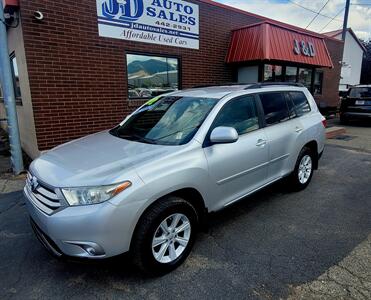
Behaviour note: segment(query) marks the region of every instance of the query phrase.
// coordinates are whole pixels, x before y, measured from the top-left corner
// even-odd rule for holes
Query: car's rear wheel
[[[291,181],[293,189],[297,191],[301,190],[307,187],[311,180],[313,174],[314,166],[314,159],[315,159],[313,151],[310,148],[304,147],[299,154],[293,173],[291,175]]]
[[[198,217],[195,209],[190,203],[183,199],[175,196],[170,196],[157,202],[144,213],[139,222],[134,234],[132,244],[132,252],[135,264],[148,275],[159,275],[164,274],[178,267],[188,256],[192,248],[197,230]]]

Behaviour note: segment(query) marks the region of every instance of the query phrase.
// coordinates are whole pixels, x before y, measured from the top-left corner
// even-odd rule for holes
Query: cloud
[[[292,1],[314,11],[319,11],[326,1],[322,0],[292,0],[294,1],[284,0],[215,0],[215,1],[267,17],[304,28],[308,25],[316,14],[304,9],[292,3]],[[352,28],[359,38],[364,39],[371,39],[371,6],[363,6],[351,5],[349,17],[348,26]],[[333,17],[339,13],[339,15],[322,31],[325,32],[335,30],[342,28],[342,22],[344,14],[344,0],[330,0],[326,6],[322,11],[321,14]],[[308,28],[310,30],[320,32],[331,19],[319,15]],[[362,3],[366,3],[365,1],[353,0],[352,4]]]

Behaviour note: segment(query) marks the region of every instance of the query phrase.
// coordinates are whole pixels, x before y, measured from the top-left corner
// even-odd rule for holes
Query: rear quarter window
[[[289,92],[289,94],[294,104],[297,116],[301,116],[311,111],[311,107],[310,106],[307,98],[303,92],[298,92]]]

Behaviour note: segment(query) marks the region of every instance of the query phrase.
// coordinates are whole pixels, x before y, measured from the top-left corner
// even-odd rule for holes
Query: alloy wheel
[[[298,177],[299,181],[301,184],[305,184],[309,179],[311,175],[312,171],[312,160],[310,156],[308,155],[304,155],[301,160],[299,165],[298,172]]]
[[[185,215],[180,213],[176,213],[168,217],[160,223],[153,237],[152,242],[152,253],[154,257],[158,262],[163,263],[169,263],[174,261],[179,258],[186,248],[190,240],[191,234],[191,224],[189,220]]]

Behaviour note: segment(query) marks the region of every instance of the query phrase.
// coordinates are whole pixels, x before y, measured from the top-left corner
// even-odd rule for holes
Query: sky
[[[215,1],[244,10],[304,28],[306,28],[316,14],[301,7],[299,5],[317,12],[323,7],[327,0],[238,0],[215,0]],[[341,29],[344,15],[345,0],[329,0],[327,4],[320,13],[328,17],[319,15],[310,25],[307,29],[316,32],[326,32]],[[351,27],[356,34],[360,39],[371,40],[371,0],[351,0],[348,27]],[[337,15],[337,17],[331,21],[331,18]]]

